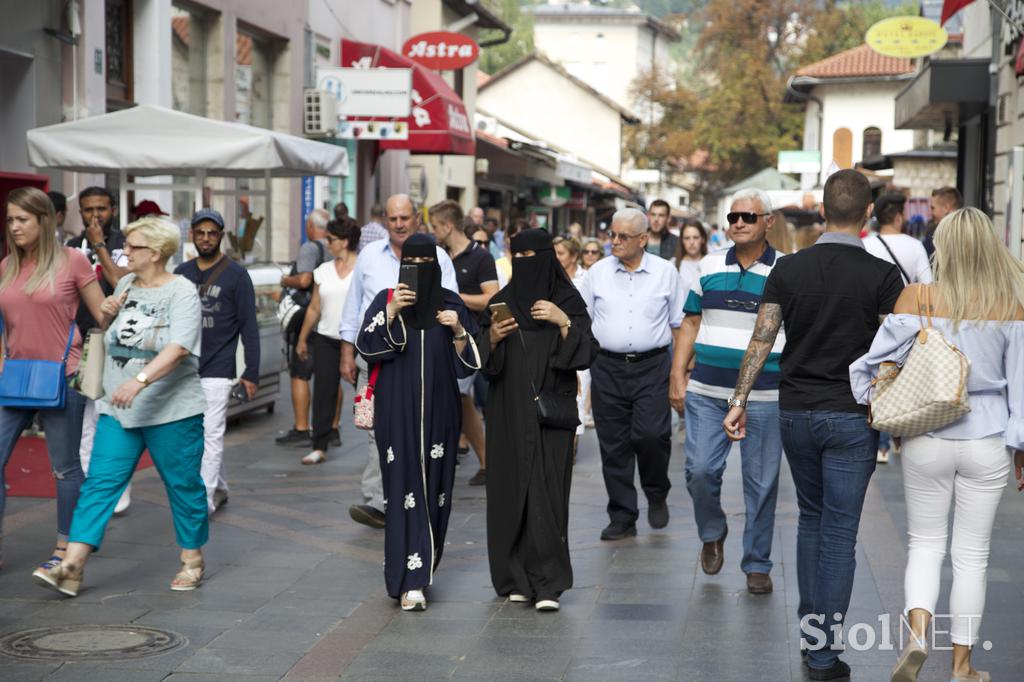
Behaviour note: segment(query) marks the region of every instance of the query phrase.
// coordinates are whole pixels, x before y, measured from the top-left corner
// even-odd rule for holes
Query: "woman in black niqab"
[[[490,385],[485,413],[488,457],[487,498],[488,551],[492,582],[497,593],[516,601],[533,601],[540,611],[558,610],[558,597],[573,584],[567,536],[574,430],[540,425],[535,400],[537,393],[561,394],[571,401],[577,393],[576,370],[588,369],[598,349],[583,301],[555,258],[550,235],[542,230],[526,230],[516,235],[511,242],[513,276],[510,283],[490,300],[508,304],[516,323],[499,324],[485,318],[477,338],[483,369]]]

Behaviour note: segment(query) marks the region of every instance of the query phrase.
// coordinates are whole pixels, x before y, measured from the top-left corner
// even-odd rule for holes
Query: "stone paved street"
[[[795,550],[796,504],[788,469],[782,475],[775,548],[774,595],[748,596],[739,563],[743,508],[737,462],[732,460],[724,494],[733,531],[726,542],[726,566],[717,577],[704,576],[697,565],[698,547],[677,444],[672,465],[671,523],[664,532],[653,532],[642,518],[637,539],[605,544],[597,538],[606,521],[596,437],[590,429],[582,440],[574,480],[570,538],[577,586],[563,596],[561,613],[544,614],[494,597],[487,570],[483,490],[465,484],[477,467],[471,455],[459,470],[447,548],[424,614],[405,614],[385,595],[381,570],[383,534],[350,522],[347,505],[359,501],[359,476],[365,456],[365,437],[345,419],[344,443],[322,467],[299,466],[302,450],[277,448],[272,439],[287,424],[288,405],[282,401],[274,417],[250,416],[228,430],[231,502],[215,516],[206,553],[208,577],[200,591],[178,594],[167,589],[177,558],[164,491],[153,468],[136,475],[131,511],[112,522],[103,551],[90,562],[81,596],[71,601],[33,586],[30,576],[34,563],[44,557],[52,534],[53,500],[9,499],[4,548],[7,562],[0,572],[0,635],[40,626],[70,624],[137,624],[168,630],[186,637],[186,646],[159,656],[98,662],[28,661],[0,655],[0,680],[133,680],[374,680],[507,679],[744,681],[805,679],[797,649]],[[879,614],[891,614],[894,634],[902,598],[904,519],[898,457],[874,477],[864,515],[850,622],[866,622],[880,638]],[[994,644],[990,652],[978,651],[975,661],[998,681],[1020,679],[1019,610],[1024,590],[1024,505],[1009,489],[998,517],[983,637]],[[886,681],[897,652],[873,650],[846,653],[857,681]],[[948,680],[949,651],[933,652],[921,680]]]

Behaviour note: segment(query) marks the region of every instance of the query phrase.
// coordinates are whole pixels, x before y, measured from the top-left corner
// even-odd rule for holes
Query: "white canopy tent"
[[[128,189],[194,191],[196,208],[203,205],[203,189],[207,176],[265,178],[265,189],[219,190],[215,194],[266,195],[266,251],[269,256],[272,226],[269,196],[270,179],[307,176],[344,176],[349,174],[346,148],[266,129],[207,118],[153,105],[141,105],[129,109],[30,130],[27,134],[29,163],[35,167],[92,173],[118,173],[120,177],[120,215],[128,216],[127,195]],[[189,183],[163,183],[127,182],[129,176],[173,175],[193,177]]]

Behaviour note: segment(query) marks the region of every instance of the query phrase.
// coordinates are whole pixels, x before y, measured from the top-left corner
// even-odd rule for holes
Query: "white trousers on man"
[[[87,478],[99,414],[97,410],[95,401],[87,399],[83,416],[82,433],[79,452],[81,467]],[[115,507],[115,513],[123,513],[130,505],[131,484],[130,480]]]
[[[380,467],[380,459],[373,430],[366,431],[368,438],[368,457],[361,480],[361,491],[364,499],[364,503],[380,511],[384,511],[383,485]],[[363,395],[369,380],[369,374],[368,365],[361,355],[357,354],[356,361],[358,376],[356,395]]]
[[[974,440],[950,440],[926,436],[904,438],[902,450],[902,469],[907,510],[909,544],[905,583],[906,610],[923,609],[934,616],[939,596],[942,564],[944,560],[948,534],[948,515],[951,502],[955,502],[951,550],[953,577],[949,603],[951,622],[937,622],[936,628],[948,625],[952,643],[971,647],[976,643],[985,601],[987,570],[991,537],[997,508],[1008,479],[1011,461],[1001,435]]]
[[[204,451],[201,466],[201,474],[207,493],[208,510],[211,514],[216,510],[215,495],[220,490],[226,498],[228,487],[224,474],[223,456],[224,452],[224,437],[226,429],[226,416],[231,391],[234,383],[232,379],[222,378],[200,378],[207,405],[204,415]]]

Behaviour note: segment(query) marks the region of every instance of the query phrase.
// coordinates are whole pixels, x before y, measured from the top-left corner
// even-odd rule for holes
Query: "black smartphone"
[[[400,265],[399,284],[406,284],[414,293],[417,282],[417,272],[418,268],[414,265]]]

